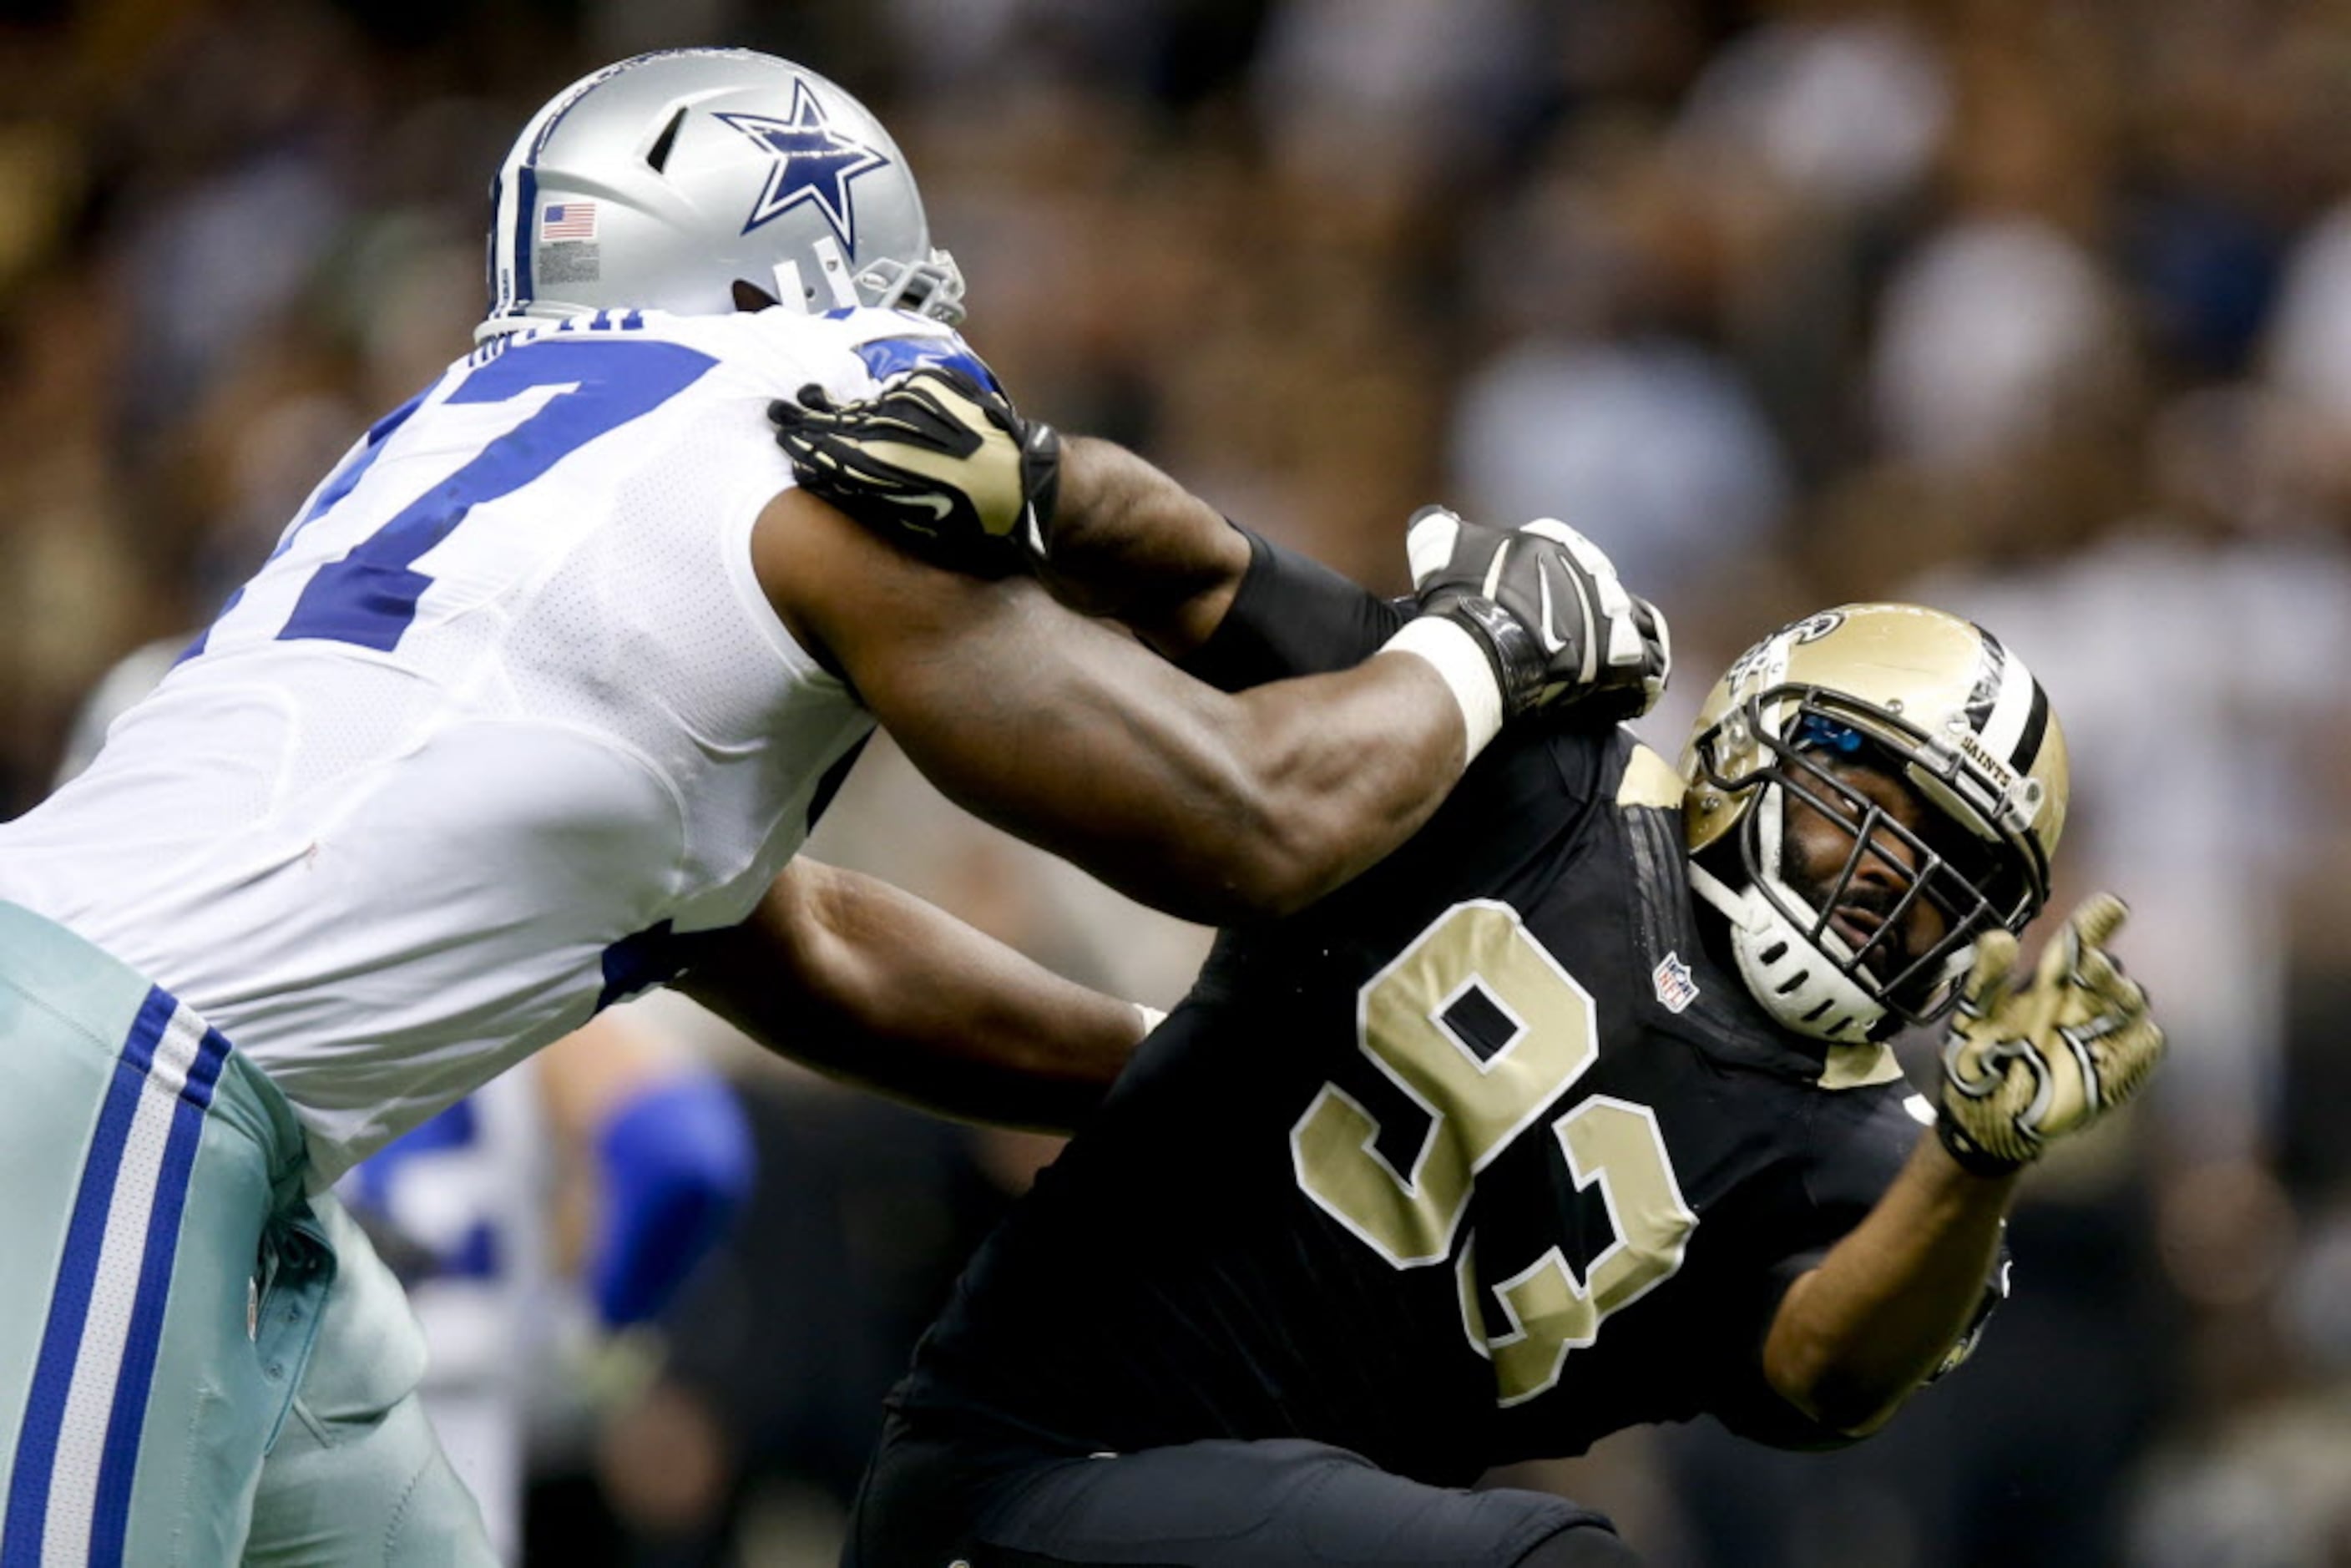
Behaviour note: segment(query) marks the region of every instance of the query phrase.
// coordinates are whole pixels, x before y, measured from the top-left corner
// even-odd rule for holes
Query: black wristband
[[[1178,667],[1205,683],[1228,692],[1279,679],[1351,668],[1377,651],[1409,617],[1347,578],[1301,554],[1276,545],[1238,524],[1231,524],[1249,541],[1252,559],[1229,609],[1210,637],[1178,663]]]
[[[2021,1170],[2026,1162],[2011,1160],[1992,1154],[1977,1142],[1949,1114],[1938,1110],[1934,1124],[1938,1141],[1956,1164],[1970,1175],[1989,1179],[1996,1179],[2011,1176]]]

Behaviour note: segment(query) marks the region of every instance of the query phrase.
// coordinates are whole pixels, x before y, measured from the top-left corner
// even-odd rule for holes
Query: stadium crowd
[[[2027,1190],[2015,1290],[1973,1365],[1871,1443],[1834,1457],[1775,1455],[1700,1429],[1634,1435],[1531,1479],[1605,1509],[1658,1561],[1731,1564],[2319,1564],[2351,1561],[2351,1057],[2334,1011],[2351,993],[2351,18],[2318,0],[17,0],[0,13],[0,793],[11,813],[38,799],[85,688],[125,650],[208,618],[357,432],[440,371],[479,318],[486,178],[530,107],[593,64],[665,45],[737,41],[806,62],[858,92],[897,134],[972,287],[967,337],[1031,413],[1133,444],[1235,516],[1387,591],[1403,586],[1402,519],[1434,497],[1497,520],[1564,515],[1674,616],[1682,669],[1705,673],[1791,613],[1843,600],[1909,597],[1979,616],[2034,665],[2066,719],[2079,773],[2059,908],[2100,885],[2134,904],[2125,953],[2158,993],[2174,1056],[2144,1107]],[[878,1420],[877,1399],[977,1230],[1049,1148],[939,1127],[746,1062],[766,1171],[742,1239],[674,1312],[667,1360],[568,1375],[533,1544],[548,1561],[816,1561]],[[1076,977],[1165,1007],[1207,941],[956,815],[880,747],[812,849],[902,881]],[[1701,693],[1693,684],[1642,726],[1670,754]]]

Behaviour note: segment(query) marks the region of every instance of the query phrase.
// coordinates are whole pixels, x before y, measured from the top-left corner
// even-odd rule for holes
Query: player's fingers
[[[2077,988],[2100,998],[2110,998],[2118,993],[2124,982],[2111,956],[2103,948],[2085,943],[2076,945],[2069,979]]]
[[[1456,513],[1442,505],[1425,505],[1414,512],[1407,522],[1406,541],[1409,568],[1416,590],[1450,563],[1467,523]]]
[[[1614,564],[1602,550],[1584,535],[1556,517],[1538,517],[1520,526],[1516,532],[1549,539],[1560,545],[1591,581],[1597,614],[1614,623],[1632,615],[1633,597],[1621,582]],[[1627,663],[1637,656],[1637,650],[1629,657],[1617,657],[1612,650],[1610,664]]]
[[[933,396],[940,395],[936,389],[941,386],[973,402],[982,401],[986,395],[979,383],[967,373],[950,366],[939,365],[921,365],[896,377],[888,384],[899,388],[925,390]]]
[[[1638,595],[1634,595],[1636,612],[1643,617],[1643,632],[1653,651],[1653,659],[1645,686],[1644,711],[1654,708],[1670,682],[1673,658],[1672,635],[1668,618],[1655,604]]]
[[[2106,936],[2118,927],[2125,913],[2121,901],[2110,894],[2096,894],[2078,906],[2043,949],[2036,970],[2035,986],[2040,994],[2053,1000],[2062,990],[2079,987],[2085,956],[2101,946]]]
[[[2120,898],[2109,893],[2101,892],[2091,895],[2074,911],[2067,924],[2084,946],[2105,946],[2127,918],[2127,907]]]
[[[2123,1016],[2131,1019],[2145,1019],[2151,1015],[2151,1002],[2146,991],[2138,983],[2122,976],[2113,999],[2113,1004]]]
[[[1997,1005],[2004,992],[2016,963],[2018,948],[2014,935],[2005,930],[1993,930],[1976,939],[1972,966],[1961,988],[1959,1007],[1971,1017],[1982,1017]]]
[[[2082,989],[2102,1013],[2125,1019],[2144,1015],[2149,1008],[2145,989],[2121,971],[2120,966],[2104,949],[2086,948],[2075,971]]]
[[[2151,1019],[2142,1019],[2099,1042],[2103,1064],[2099,1083],[2104,1100],[2110,1104],[2119,1103],[2132,1095],[2160,1061],[2168,1045],[2162,1030]]]
[[[2070,919],[2044,940],[2034,969],[2033,988],[2040,996],[2054,999],[2065,991],[2074,988],[2074,977],[2083,950],[2077,930]]]
[[[1632,601],[1635,622],[1640,632],[1655,648],[1659,664],[1669,667],[1671,659],[1671,632],[1667,618],[1655,603],[1637,594],[1633,594]]]

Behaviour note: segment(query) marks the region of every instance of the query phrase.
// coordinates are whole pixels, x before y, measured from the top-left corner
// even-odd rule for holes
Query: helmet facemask
[[[1732,919],[1734,953],[1752,993],[1783,1025],[1817,1037],[1853,1044],[1933,1020],[1951,1007],[1978,937],[1996,927],[2021,930],[2046,898],[2046,872],[2031,837],[2001,826],[1999,786],[1983,769],[1891,711],[1814,686],[1781,685],[1756,694],[1724,715],[1717,732],[1748,729],[1736,747],[1719,748],[1702,735],[1695,748],[1703,782],[1727,794],[1758,792],[1734,833],[1743,892],[1701,871],[1698,890]],[[1817,816],[1844,835],[1843,861],[1825,875],[1800,866],[1789,819],[1799,810]],[[1920,825],[1908,827],[1852,777],[1863,768],[1910,793]],[[1749,754],[1755,765],[1735,777],[1721,772],[1715,761],[1724,749]],[[1922,920],[1931,934],[1916,953],[1907,946]]]
[[[884,257],[858,273],[854,282],[862,302],[878,308],[900,309],[956,327],[964,320],[966,284],[958,266],[946,251],[933,247],[926,259],[917,262]]]

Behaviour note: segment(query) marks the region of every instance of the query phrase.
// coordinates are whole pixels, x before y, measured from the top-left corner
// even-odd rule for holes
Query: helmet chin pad
[[[1693,890],[1728,918],[1735,963],[1752,998],[1781,1025],[1802,1035],[1838,1043],[1858,1043],[1869,1039],[1886,1017],[1884,1007],[1844,972],[1844,963],[1814,944],[1759,886],[1735,892],[1708,870],[1692,862],[1689,868]]]

